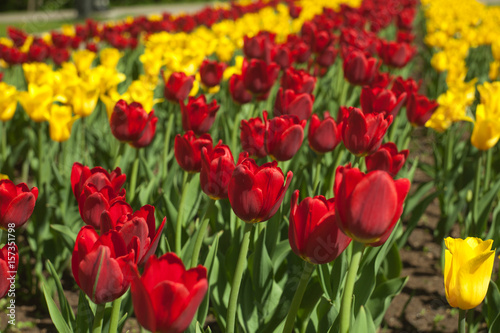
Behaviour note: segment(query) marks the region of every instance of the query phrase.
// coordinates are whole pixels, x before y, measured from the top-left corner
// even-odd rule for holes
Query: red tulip
[[[344,119],[342,129],[342,138],[345,146],[352,154],[359,156],[365,156],[374,153],[380,146],[388,127],[392,122],[392,116],[390,115],[386,117],[382,114],[365,114],[360,110],[350,106],[348,116]]]
[[[7,243],[0,251],[0,299],[5,297],[8,293],[11,288],[11,284],[15,283],[15,278],[17,271],[19,259],[18,253],[18,249],[16,245],[11,243]]]
[[[141,326],[152,332],[169,333],[180,333],[185,331],[191,322],[208,289],[207,273],[206,268],[200,265],[192,269],[186,270],[181,260],[173,253],[168,253],[158,258],[151,256],[146,263],[142,278],[135,269],[135,276],[132,282],[131,288],[132,300],[136,317]]]
[[[317,115],[313,114],[311,119],[309,128],[308,133],[308,142],[311,149],[318,153],[322,154],[330,151],[334,150],[337,145],[342,141],[341,134],[341,123],[336,123],[334,119],[330,115],[327,111],[324,114],[324,118],[322,122]]]
[[[371,88],[378,88],[385,89],[393,79],[391,75],[389,73],[377,71],[375,76],[373,80],[370,85]],[[397,93],[396,96],[400,96]]]
[[[244,40],[243,51],[245,55],[248,59],[258,59],[263,61],[267,63],[271,63],[271,51],[274,45],[275,34],[270,33],[266,31],[260,31],[256,36],[252,37],[244,36]]]
[[[256,59],[252,59],[249,63],[245,58],[242,67],[242,77],[245,88],[254,94],[260,100],[266,99],[270,90],[275,82],[279,72],[279,66],[275,63],[271,63],[269,64],[262,60]]]
[[[122,237],[129,252],[134,251],[135,257],[134,262],[138,265],[142,264],[148,258],[155,253],[166,219],[165,217],[157,231],[154,212],[155,214],[155,208],[149,205],[145,205],[132,214],[132,209],[125,201],[117,201],[110,206],[109,211],[104,211],[101,215],[101,233],[103,234],[111,230],[116,230]]]
[[[0,228],[4,229],[13,228],[17,229],[25,224],[32,214],[33,212],[38,195],[38,190],[35,186],[30,190],[26,184],[22,183],[16,185],[10,180],[4,179],[0,181]]]
[[[221,81],[226,65],[225,63],[219,63],[216,61],[212,61],[205,59],[200,66],[200,69],[199,69],[201,81],[206,87],[213,87],[219,85]]]
[[[55,64],[60,66],[63,63],[68,61],[70,57],[70,53],[69,53],[68,49],[62,49],[54,47],[50,49],[50,56],[53,60]]]
[[[211,103],[207,104],[205,95],[201,95],[197,98],[189,97],[187,105],[182,101],[180,101],[180,107],[182,115],[182,124],[185,131],[191,130],[198,135],[206,133],[209,131],[215,119],[216,113],[220,107],[215,99],[211,101]]]
[[[100,304],[112,301],[123,295],[127,290],[130,284],[131,276],[130,266],[134,261],[135,255],[133,251],[129,252],[121,235],[117,231],[112,230],[99,236],[92,226],[83,226],[76,239],[72,257],[72,272],[77,284],[95,304]]]
[[[141,147],[148,145],[151,141],[155,133],[157,119],[154,115],[154,109],[149,114],[143,109],[141,104],[135,102],[128,104],[123,100],[118,101],[113,110],[110,120],[111,133],[120,141],[129,142],[134,146]]]
[[[377,60],[371,57],[367,57],[364,53],[358,50],[352,50],[347,53],[344,59],[343,66],[344,76],[351,84],[358,85],[369,85],[373,80],[375,76],[377,68]]]
[[[188,76],[182,72],[176,72],[171,74],[165,86],[164,94],[166,99],[173,102],[177,102],[185,100],[188,96],[193,86],[194,78],[193,76]]]
[[[387,172],[393,177],[395,177],[404,164],[408,156],[409,152],[408,150],[403,150],[399,152],[396,145],[392,142],[388,142],[380,146],[380,148],[374,153],[370,155],[365,157],[365,161],[366,165],[368,171],[378,170],[382,170]]]
[[[267,153],[274,159],[278,161],[285,161],[289,160],[297,153],[301,146],[304,136],[304,128],[306,124],[307,120],[299,120],[299,118],[293,115],[286,115],[274,118],[268,121],[267,116],[267,112],[264,112],[264,120],[266,128],[265,137],[265,148]]]
[[[272,61],[278,64],[282,70],[288,68],[292,65],[293,61],[293,54],[289,47],[283,44],[284,45],[277,45],[272,51]]]
[[[267,154],[264,146],[265,126],[264,122],[258,117],[247,120],[242,120],[240,127],[241,131],[240,134],[240,138],[243,150],[247,152],[252,157],[257,158],[261,158],[267,156]]]
[[[114,190],[110,185],[106,185],[99,189],[93,183],[87,183],[83,188],[78,200],[79,211],[83,221],[96,229],[100,229],[101,219],[101,215],[104,211],[109,210],[109,207],[116,201],[121,200],[125,200],[125,189],[122,189],[118,192]]]
[[[338,228],[335,213],[335,199],[327,199],[321,195],[313,198],[307,197],[298,205],[299,190],[295,190],[291,200],[291,205],[289,229],[289,240],[292,251],[303,259],[314,264],[322,264],[330,262],[336,259],[345,249],[350,244],[351,240]]]
[[[401,93],[398,97],[391,91],[386,89],[380,88],[371,88],[366,86],[361,90],[360,102],[362,110],[364,114],[375,114],[382,113],[386,115],[392,115],[394,119],[396,117],[400,109],[406,101],[406,93]]]
[[[300,6],[295,5],[293,2],[290,2],[289,5],[289,14],[291,18],[298,18],[302,10],[302,7]]]
[[[333,46],[330,46],[326,48],[320,53],[318,53],[315,59],[316,63],[320,66],[326,68],[330,67],[335,62],[338,52]]]
[[[409,43],[409,44],[413,43],[414,39],[415,39],[415,35],[410,32],[409,32],[401,30],[399,31],[397,31],[396,40],[396,42],[401,43]]]
[[[410,182],[406,179],[394,180],[387,172],[378,170],[364,174],[359,169],[349,166],[339,166],[336,171],[334,190],[335,196],[335,211],[339,228],[348,236],[357,241],[373,246],[382,245],[390,235],[403,210],[403,203],[410,188]]]
[[[246,158],[235,168],[230,180],[228,188],[228,195],[231,206],[234,212],[239,218],[248,223],[256,223],[269,220],[278,210],[292,179],[293,174],[290,170],[287,174],[286,182],[282,171],[277,165],[276,161],[266,163],[259,167],[252,158]]]
[[[308,120],[312,112],[314,97],[312,94],[305,93],[299,94],[294,92],[293,90],[280,88],[277,94],[274,107],[274,116],[278,117],[282,115],[293,115],[297,116],[301,120]]]
[[[174,145],[174,154],[177,162],[182,169],[189,172],[200,172],[201,168],[201,151],[204,146],[209,154],[212,150],[213,144],[210,134],[203,134],[197,139],[193,131],[188,131],[182,136],[179,134],[176,135]]]
[[[300,63],[306,63],[310,57],[312,52],[308,44],[307,44],[303,41],[298,41],[293,47],[293,56],[295,60],[295,62]]]
[[[303,70],[298,70],[292,67],[285,71],[281,79],[281,84],[282,88],[286,90],[290,89],[294,91],[298,94],[302,94],[304,93],[311,94],[314,90],[316,82],[316,78],[312,76],[307,72]]]
[[[421,83],[422,82],[417,82],[410,78],[409,78],[405,80],[401,77],[397,77],[394,81],[391,90],[398,98],[401,94],[406,93],[407,98],[406,103],[408,106],[408,101],[411,94],[416,93],[417,93],[420,87]]]
[[[430,118],[439,105],[436,101],[428,99],[425,95],[420,95],[416,93],[410,95],[408,100],[407,107],[406,111],[408,120],[413,126],[424,126],[425,124]]]
[[[411,59],[415,53],[415,49],[408,44],[382,40],[380,44],[378,49],[378,53],[380,57],[386,65],[398,68],[404,67]]]
[[[95,167],[91,169],[77,162],[73,164],[71,175],[71,181],[73,193],[76,199],[78,200],[84,188],[87,184],[93,184],[97,190],[101,190],[105,186],[109,186],[116,192],[120,191],[120,189],[126,181],[126,175],[121,173],[121,169],[118,167],[110,173],[101,167]]]
[[[414,8],[406,8],[404,9],[398,13],[397,20],[397,26],[399,29],[410,30],[412,29],[413,22],[416,14],[416,9]]]
[[[19,48],[19,47],[23,46],[28,36],[23,30],[15,28],[16,27],[7,27],[7,32],[10,38],[14,43],[15,46]]]
[[[252,95],[245,87],[242,76],[237,74],[235,74],[231,76],[229,83],[229,91],[233,100],[237,103],[241,104],[245,104],[251,101],[252,99]]]
[[[234,159],[229,147],[219,142],[215,148],[209,153],[206,148],[202,148],[202,159],[200,175],[200,184],[203,191],[205,193],[211,198],[215,200],[227,198],[228,188],[228,184],[235,167]]]

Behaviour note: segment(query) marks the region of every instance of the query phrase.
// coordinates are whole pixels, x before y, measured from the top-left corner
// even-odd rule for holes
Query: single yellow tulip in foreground
[[[465,310],[474,308],[482,302],[486,295],[491,277],[494,261],[494,255],[495,251],[491,249],[493,241],[489,240],[484,241],[479,238],[468,237],[464,240],[449,237],[445,239],[445,244],[447,248],[445,252],[445,258],[444,281],[446,293],[446,297],[450,305]]]

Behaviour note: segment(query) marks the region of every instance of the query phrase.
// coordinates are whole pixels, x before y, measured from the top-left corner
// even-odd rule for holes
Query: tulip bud
[[[433,100],[429,100],[425,95],[421,95],[414,93],[409,95],[406,112],[408,120],[413,126],[424,126],[426,122],[430,119],[432,115],[439,106],[437,102]]]
[[[33,212],[38,195],[38,190],[35,186],[30,190],[24,182],[16,185],[10,180],[6,179],[2,179],[0,182],[0,228],[5,229],[12,228],[13,224],[15,229],[16,229],[24,225],[31,216]]]
[[[171,74],[165,86],[164,94],[166,99],[172,102],[176,102],[177,103],[186,99],[191,91],[193,87],[194,77],[192,76],[188,76],[182,72],[177,72]]]
[[[267,116],[267,112],[264,112],[264,120],[266,128],[265,137],[265,148],[267,153],[274,159],[278,161],[285,161],[289,160],[297,153],[301,146],[304,136],[304,128],[306,124],[307,120],[299,120],[299,118],[293,115],[286,115],[274,118],[268,121]]]
[[[267,154],[264,145],[265,129],[265,125],[259,117],[258,117],[247,120],[242,120],[240,127],[241,131],[240,134],[240,138],[243,150],[247,152],[251,157],[256,158],[261,158],[267,156]]]
[[[201,95],[197,98],[189,97],[187,105],[182,101],[180,101],[180,107],[182,115],[182,124],[185,131],[191,130],[195,133],[199,135],[207,133],[215,120],[216,113],[219,109],[216,99],[207,105],[205,95]]]
[[[330,115],[327,111],[324,114],[324,119],[322,122],[316,114],[312,115],[308,132],[308,142],[311,149],[318,153],[322,154],[330,151],[334,150],[337,145],[342,141],[341,134],[341,123],[336,123],[334,119]]]
[[[244,40],[243,51],[247,59],[258,59],[263,61],[267,63],[271,63],[271,50],[274,45],[275,34],[270,33],[266,31],[260,31],[256,36],[252,37],[244,36]]]
[[[237,74],[235,74],[231,76],[229,83],[229,91],[233,100],[237,103],[241,104],[245,104],[251,101],[252,99],[252,94],[247,90],[246,89],[243,82],[242,76]]]
[[[387,172],[378,170],[364,174],[359,169],[349,166],[339,166],[336,171],[334,188],[335,200],[335,211],[339,228],[348,236],[359,242],[374,246],[382,245],[387,240],[403,211],[403,204],[410,188],[410,182],[406,179],[394,180]]]
[[[289,231],[289,240],[292,251],[303,259],[314,264],[322,264],[330,262],[336,259],[345,249],[350,244],[351,239],[344,234],[337,226],[335,212],[335,199],[327,199],[323,196],[317,196],[313,198],[307,197],[298,205],[299,189],[293,193],[291,204]]]
[[[209,155],[212,150],[213,144],[210,134],[203,134],[197,139],[193,131],[188,131],[182,136],[179,134],[176,135],[174,145],[174,154],[177,162],[182,169],[188,172],[200,172],[201,168],[201,151],[204,146],[207,150]]]
[[[377,60],[374,58],[365,56],[365,54],[358,50],[351,50],[344,58],[343,66],[344,76],[351,84],[358,85],[369,85],[374,79],[377,68]]]
[[[382,170],[387,172],[393,177],[395,177],[404,164],[408,156],[409,152],[408,150],[403,150],[400,152],[398,152],[397,147],[393,142],[389,142],[380,146],[380,148],[374,153],[370,155],[365,157],[366,167],[368,171],[378,170]]]
[[[242,77],[245,88],[254,94],[258,100],[262,100],[267,99],[269,92],[276,80],[279,73],[279,66],[275,63],[271,63],[269,64],[262,60],[252,59],[249,63],[245,58],[242,67]]]
[[[222,77],[224,71],[227,65],[224,63],[219,63],[216,61],[212,61],[205,59],[200,66],[199,72],[200,72],[201,83],[207,87],[214,87],[220,84]]]
[[[157,119],[154,115],[154,111],[151,111],[149,114],[143,109],[141,104],[134,102],[129,105],[123,100],[118,101],[113,110],[110,120],[111,133],[120,141],[129,142],[134,146],[141,147],[148,145],[151,141],[155,133]]]
[[[202,148],[202,159],[200,175],[200,184],[203,191],[205,193],[211,198],[215,200],[227,198],[229,181],[234,170],[235,166],[233,156],[229,147],[219,142],[217,146],[209,153],[206,148]]]
[[[293,115],[297,116],[301,120],[308,120],[312,112],[314,97],[312,94],[305,93],[301,94],[296,93],[292,90],[280,88],[278,91],[274,107],[274,116],[278,117],[282,115]]]

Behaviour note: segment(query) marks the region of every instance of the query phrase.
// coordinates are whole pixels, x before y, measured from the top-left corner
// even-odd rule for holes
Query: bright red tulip
[[[267,154],[264,145],[265,129],[265,125],[261,118],[257,117],[246,120],[242,120],[240,127],[240,138],[243,150],[247,152],[251,157],[256,158],[261,158],[267,156]]]
[[[8,293],[10,289],[11,284],[15,283],[15,279],[16,273],[9,273],[12,272],[17,272],[18,265],[19,259],[17,246],[15,244],[11,244],[7,243],[0,251],[0,299],[5,297]]]
[[[382,170],[387,172],[393,177],[395,177],[404,164],[408,156],[409,152],[408,150],[403,150],[399,152],[396,145],[392,142],[388,142],[380,146],[380,148],[374,153],[370,155],[365,157],[365,161],[366,165],[368,171],[378,170]]]
[[[266,63],[265,61],[257,59],[251,59],[249,63],[245,58],[242,67],[242,77],[245,88],[255,95],[257,99],[262,100],[267,99],[269,92],[276,80],[279,73],[279,66],[275,63]]]
[[[390,90],[385,89],[381,88],[371,88],[366,86],[361,90],[360,102],[362,110],[364,114],[368,114],[372,113],[375,114],[382,113],[386,115],[392,115],[394,119],[396,117],[400,109],[406,101],[406,93],[401,93],[398,97]]]
[[[284,115],[293,115],[297,116],[301,120],[308,120],[312,112],[314,97],[312,94],[306,93],[299,94],[289,89],[285,90],[282,88],[280,88],[277,94],[274,107],[274,116],[277,117]]]
[[[128,142],[133,146],[138,148],[146,146],[150,144],[155,133],[157,119],[154,115],[154,109],[149,114],[143,109],[141,104],[135,102],[128,104],[123,100],[118,101],[113,110],[110,120],[111,133],[119,140],[124,142]]]
[[[316,82],[316,77],[312,76],[307,72],[303,70],[298,70],[292,67],[285,71],[281,79],[281,84],[282,88],[286,90],[291,89],[297,94],[302,94],[304,93],[311,94],[314,90]]]
[[[411,59],[416,52],[415,48],[406,43],[397,43],[399,42],[381,40],[381,42],[379,45],[378,53],[380,57],[386,65],[398,68],[404,67]]]
[[[176,72],[171,74],[168,80],[165,85],[164,95],[166,99],[172,102],[177,102],[185,100],[188,96],[193,86],[194,78],[193,76],[188,76],[182,72]]]
[[[252,95],[250,91],[246,90],[245,85],[244,85],[242,76],[237,74],[233,74],[235,75],[232,75],[229,81],[229,91],[233,100],[237,103],[241,104],[245,104],[251,101],[252,99]]]
[[[359,169],[349,166],[339,166],[336,171],[334,190],[335,196],[335,211],[339,228],[348,236],[357,241],[373,246],[382,245],[390,235],[403,211],[403,204],[410,188],[410,183],[408,179],[394,180],[387,172],[378,170],[364,174]]]
[[[122,173],[120,168],[118,167],[110,173],[108,171],[99,166],[89,169],[89,167],[81,165],[83,164],[76,162],[73,165],[71,175],[71,182],[74,196],[78,200],[85,186],[90,183],[94,185],[97,190],[101,190],[104,186],[110,186],[115,192],[119,192],[126,180],[126,175]]]
[[[265,137],[265,148],[267,153],[274,159],[278,161],[285,161],[289,160],[297,153],[301,146],[304,138],[304,128],[306,124],[307,120],[299,120],[299,118],[293,115],[286,115],[273,118],[270,120],[267,119],[267,112],[264,112],[264,120],[266,128]]]
[[[206,148],[202,148],[202,159],[200,175],[200,184],[203,191],[205,193],[211,198],[215,200],[227,198],[229,181],[234,170],[235,164],[233,156],[229,147],[219,142],[215,148],[209,153]]]
[[[209,154],[212,150],[213,142],[210,134],[203,134],[197,139],[193,131],[188,131],[183,135],[177,134],[175,138],[174,147],[174,154],[177,162],[182,169],[189,172],[200,172],[201,168],[201,151],[204,146]]]
[[[410,30],[412,29],[413,22],[416,15],[416,9],[414,8],[405,8],[398,13],[397,20],[397,26],[399,29]]]
[[[411,94],[416,93],[417,93],[420,87],[421,83],[422,82],[417,82],[414,80],[410,78],[406,79],[406,80],[399,76],[393,82],[391,90],[396,96],[397,97],[404,93],[406,93],[407,99],[406,98],[406,103],[408,106],[408,101]]]
[[[365,156],[374,153],[380,146],[388,127],[392,122],[392,116],[390,115],[386,117],[383,113],[377,114],[365,114],[360,110],[351,106],[348,111],[349,112],[347,118],[344,118],[342,129],[342,138],[345,146],[352,154],[359,156]]]
[[[351,84],[358,85],[369,85],[373,80],[375,76],[377,68],[377,60],[371,57],[367,57],[364,53],[358,50],[352,50],[347,53],[344,59],[343,66],[344,76]]]
[[[311,149],[318,153],[322,154],[334,150],[337,145],[342,141],[341,132],[342,123],[336,123],[334,119],[330,116],[329,112],[325,111],[324,114],[324,118],[322,122],[316,114],[312,115],[308,132],[308,142]]]
[[[200,66],[199,72],[201,81],[204,86],[209,87],[214,87],[220,84],[224,71],[227,65],[224,63],[219,63],[216,61],[212,61],[205,59]]]
[[[408,120],[413,126],[424,126],[425,124],[430,118],[439,105],[436,101],[428,99],[425,95],[420,95],[416,93],[410,95],[408,100],[407,107],[406,111]]]
[[[120,200],[125,201],[125,189],[121,189],[119,192],[114,190],[110,185],[106,185],[99,189],[93,183],[87,183],[83,188],[78,200],[79,211],[83,221],[96,229],[100,229],[101,219],[101,215],[104,211],[109,210],[109,207],[116,201]]]
[[[81,228],[76,239],[72,257],[72,272],[77,284],[94,303],[100,304],[112,301],[123,295],[127,291],[132,277],[131,273],[130,266],[134,261],[135,255],[134,251],[128,251],[124,240],[120,234],[114,230],[104,233],[99,236],[93,227],[89,226],[85,226]]]
[[[276,161],[266,163],[259,167],[254,160],[250,158],[246,158],[235,168],[229,183],[228,190],[228,195],[231,206],[234,212],[239,218],[248,223],[256,223],[269,220],[278,210],[292,179],[293,174],[290,170],[287,174],[286,181],[283,172],[277,165]]]
[[[182,124],[185,131],[191,130],[198,135],[206,133],[209,131],[215,119],[216,114],[220,107],[215,99],[208,104],[207,105],[205,95],[201,95],[197,98],[189,97],[187,105],[182,101],[180,101],[180,106],[182,117]]]
[[[191,322],[208,289],[207,273],[206,268],[200,265],[194,268],[186,270],[181,260],[173,253],[168,253],[158,258],[151,256],[146,263],[144,271],[141,277],[136,269],[131,287],[132,300],[136,317],[141,326],[152,332],[169,333],[180,333],[185,331]]]
[[[0,228],[4,229],[13,228],[17,229],[25,224],[32,214],[33,212],[38,195],[38,190],[35,186],[30,190],[28,186],[24,183],[16,185],[10,180],[4,179],[0,181]]]
[[[335,199],[327,199],[323,196],[307,197],[298,205],[299,190],[295,190],[291,200],[291,205],[289,229],[289,240],[292,251],[303,259],[314,264],[322,264],[330,262],[336,259],[345,249],[351,243],[351,238],[348,237],[338,228],[335,213]]]

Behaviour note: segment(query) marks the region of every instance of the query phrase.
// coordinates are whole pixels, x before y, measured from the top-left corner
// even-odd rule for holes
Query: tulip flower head
[[[177,134],[175,138],[174,147],[174,154],[177,162],[182,169],[188,172],[201,172],[201,152],[202,148],[206,148],[209,155],[213,148],[213,142],[210,134],[206,133],[197,138],[196,137],[193,131],[188,131],[183,135]]]
[[[382,170],[387,172],[393,177],[395,177],[404,164],[409,154],[409,150],[398,151],[396,144],[392,142],[388,142],[380,146],[380,148],[374,153],[365,157],[366,166],[368,171],[377,170]]]
[[[71,175],[71,181],[73,193],[76,199],[78,200],[84,188],[88,184],[92,184],[99,190],[106,186],[110,186],[114,191],[119,192],[126,180],[126,175],[122,173],[120,168],[118,166],[114,171],[110,172],[98,166],[91,169],[87,166],[83,166],[81,163],[75,162],[73,165]]]
[[[194,77],[192,76],[188,76],[182,72],[172,73],[166,82],[165,87],[164,94],[166,99],[172,102],[177,103],[186,99],[190,93],[193,87]]]
[[[445,257],[444,281],[447,300],[452,307],[457,307],[463,310],[473,309],[481,303],[486,295],[490,281],[495,257],[495,251],[491,249],[493,241],[489,240],[484,241],[478,238],[472,237],[468,237],[465,239],[456,239],[449,237],[444,240],[446,246]]]
[[[313,107],[314,97],[312,94],[305,93],[299,94],[294,92],[293,90],[280,88],[277,94],[274,107],[274,116],[278,117],[282,115],[293,115],[297,116],[301,120],[308,120],[312,112]]]
[[[220,107],[215,99],[207,104],[205,95],[201,95],[197,98],[189,97],[187,105],[182,101],[180,101],[180,106],[182,117],[182,121],[183,129],[186,131],[192,130],[195,134],[200,135],[209,131],[213,123],[214,123],[216,114]]]
[[[5,297],[10,289],[11,282],[10,278],[12,278],[11,272],[16,272],[18,267],[19,260],[18,249],[15,244],[11,245],[7,244],[0,250],[0,299]],[[11,260],[13,257],[13,261]]]
[[[17,229],[25,224],[32,214],[33,212],[38,195],[38,190],[35,186],[30,190],[26,184],[22,183],[16,185],[10,180],[4,179],[0,181],[0,228],[6,229],[8,228],[12,228],[12,224]]]
[[[247,152],[253,158],[261,158],[267,156],[264,144],[265,130],[265,124],[260,117],[252,118],[248,120],[242,120],[240,127],[241,131],[240,134],[240,138],[243,150]]]
[[[278,161],[286,161],[292,159],[301,147],[304,136],[304,128],[306,124],[307,120],[300,120],[296,115],[285,115],[267,120],[267,113],[265,110],[264,115],[264,120],[266,128],[265,135],[265,148],[267,153],[274,159]]]
[[[220,141],[216,147],[209,153],[207,148],[203,147],[202,150],[201,160],[200,183],[202,190],[211,198],[215,200],[227,198],[228,192],[228,184],[235,167],[234,159],[229,146],[225,145]]]
[[[341,134],[342,122],[337,122],[333,119],[328,111],[324,111],[324,119],[320,120],[318,116],[315,114],[312,115],[308,132],[308,142],[311,149],[318,153],[323,154],[330,151],[334,150],[337,145],[342,141]]]

